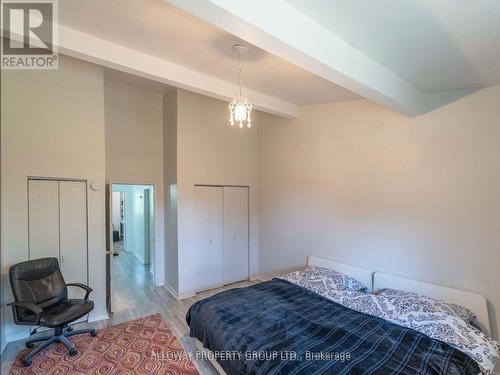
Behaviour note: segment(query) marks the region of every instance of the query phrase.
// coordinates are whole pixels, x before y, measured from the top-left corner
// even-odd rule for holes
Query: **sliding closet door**
[[[76,282],[87,284],[87,202],[86,183],[79,181],[60,181],[60,202],[59,206],[60,214],[60,249],[61,253],[60,264],[63,275],[67,283]],[[71,294],[73,295],[76,290],[71,289]]]
[[[213,187],[195,186],[195,216],[194,214],[195,225],[193,233],[195,258],[192,259],[193,269],[193,276],[195,280],[195,290],[200,291],[222,286],[223,284],[223,271],[222,267],[223,247],[223,223],[222,200],[222,188],[218,187]]]
[[[249,226],[248,219],[248,187],[223,187],[223,194],[224,237],[223,267],[224,284],[228,284],[248,279],[249,275],[249,243],[248,230]]]
[[[29,196],[29,260],[47,257],[54,257],[58,259],[63,276],[68,283],[75,282],[88,284],[87,269],[88,271],[87,252],[87,200],[86,183],[82,181],[33,180],[28,180]],[[70,288],[70,298],[80,298],[84,295],[75,288]]]
[[[29,207],[29,259],[34,259],[48,257],[55,257],[59,259],[59,190],[58,181],[36,180],[28,180]]]

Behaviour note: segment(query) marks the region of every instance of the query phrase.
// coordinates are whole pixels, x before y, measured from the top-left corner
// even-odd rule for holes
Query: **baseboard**
[[[182,294],[178,296],[178,299],[181,300],[186,299],[192,297],[193,297],[197,294],[195,293],[185,293],[187,294]]]
[[[265,281],[267,280],[260,275],[254,275],[249,278],[249,281]]]
[[[141,264],[145,265],[145,263],[144,259],[143,259],[134,251],[132,251],[132,253],[141,263]]]
[[[14,342],[16,341],[25,339],[29,337],[30,335],[30,330],[26,328],[26,331],[23,326],[23,329],[21,329],[17,332],[6,336],[6,343]]]
[[[192,293],[180,294],[172,287],[166,282],[163,284],[170,293],[176,300],[182,300],[191,297],[195,296],[195,293]]]
[[[177,300],[179,300],[177,291],[166,282],[165,281],[164,285],[171,295]]]
[[[107,312],[102,313],[93,315],[89,315],[88,322],[92,322],[109,319],[109,316]]]

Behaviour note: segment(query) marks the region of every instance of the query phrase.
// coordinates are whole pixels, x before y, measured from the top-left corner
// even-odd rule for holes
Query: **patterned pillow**
[[[280,278],[299,285],[320,294],[324,294],[331,290],[343,290],[359,292],[358,291],[366,292],[367,287],[357,280],[345,274],[326,268],[315,266],[308,266],[305,269],[293,272],[279,277]]]
[[[473,324],[477,322],[477,317],[472,311],[465,307],[452,303],[448,303],[434,298],[423,296],[415,293],[394,289],[388,288],[380,290],[377,294],[389,298],[393,303],[397,304],[403,308],[405,306],[415,311],[417,310],[427,312],[438,312],[450,315],[461,319],[470,324]]]

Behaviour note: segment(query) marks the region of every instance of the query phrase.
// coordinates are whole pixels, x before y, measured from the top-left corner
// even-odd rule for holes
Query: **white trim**
[[[106,320],[109,319],[109,315],[107,312],[103,312],[103,313],[94,314],[90,314],[87,322],[94,322],[102,320]]]
[[[177,291],[171,286],[166,282],[165,281],[164,285],[171,295],[177,300],[181,300],[192,297],[196,295],[196,293],[187,293],[179,295]]]
[[[266,280],[263,276],[257,275],[251,277],[250,276],[249,281],[266,281]]]
[[[374,290],[378,290],[386,288],[391,288],[416,293],[425,296],[439,299],[448,302],[457,304],[466,307],[475,313],[484,332],[489,334],[491,331],[490,321],[486,298],[480,294],[468,291],[461,290],[439,285],[411,279],[405,277],[379,272],[374,273]]]
[[[146,265],[144,259],[141,258],[139,254],[138,255],[135,251],[131,251],[134,256],[140,261],[142,265]],[[150,269],[150,267],[147,268]]]
[[[14,333],[6,336],[6,344],[17,341],[25,339],[29,337],[30,335],[30,329],[23,327],[23,329],[18,330]]]
[[[320,257],[314,256],[308,256],[307,264],[310,266],[316,266],[328,268],[345,274],[352,277],[360,282],[367,287],[368,292],[371,292],[373,290],[373,286],[372,279],[373,271],[363,268],[347,264],[342,263],[332,260]]]

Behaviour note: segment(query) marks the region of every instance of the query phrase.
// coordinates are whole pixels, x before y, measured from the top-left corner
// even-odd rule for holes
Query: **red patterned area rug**
[[[104,328],[99,330],[96,337],[92,337],[88,334],[75,336],[70,338],[77,348],[78,354],[70,358],[65,347],[60,343],[52,346],[33,357],[32,366],[25,368],[20,361],[29,350],[25,350],[18,354],[10,373],[17,375],[44,375],[48,374],[67,375],[95,374],[102,375],[134,375],[141,374],[182,375],[199,375],[198,371],[177,339],[159,314],[150,316]]]

